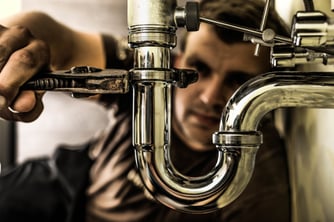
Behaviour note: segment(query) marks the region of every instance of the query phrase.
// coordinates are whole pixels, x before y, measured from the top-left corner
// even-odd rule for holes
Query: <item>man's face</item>
[[[247,80],[257,75],[268,71],[270,67],[268,49],[261,48],[259,57],[254,56],[254,52],[255,46],[250,43],[241,43],[227,44],[221,41],[215,33],[212,27],[206,24],[201,24],[200,30],[188,34],[186,47],[184,52],[177,57],[175,65],[178,68],[187,68],[196,69],[199,74],[199,81],[190,85],[184,89],[176,88],[175,93],[173,123],[173,127],[178,136],[188,145],[195,150],[205,151],[212,148],[212,134],[218,130],[222,110],[228,100],[239,86]]]

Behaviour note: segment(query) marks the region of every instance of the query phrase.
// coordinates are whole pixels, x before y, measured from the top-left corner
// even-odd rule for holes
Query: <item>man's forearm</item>
[[[50,65],[52,69],[67,69],[73,66],[80,65],[86,65],[95,66],[103,68],[105,65],[105,60],[103,50],[102,41],[99,34],[85,33],[74,30],[62,24],[43,12],[26,12],[8,18],[2,21],[1,24],[8,27],[15,26],[22,26],[26,28],[31,32],[33,36],[44,41],[49,46],[51,53],[51,58]]]

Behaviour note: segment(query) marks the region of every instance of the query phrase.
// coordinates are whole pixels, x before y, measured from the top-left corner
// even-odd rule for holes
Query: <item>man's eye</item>
[[[226,83],[230,84],[231,86],[238,87],[245,83],[247,81],[254,76],[251,75],[246,73],[241,73],[235,72],[237,73],[231,73],[231,74],[227,76],[226,81]]]
[[[194,68],[198,71],[200,75],[205,76],[210,74],[211,72],[211,68],[210,70],[209,66],[204,63],[200,61],[195,61],[197,62],[194,62],[190,64],[189,65]]]

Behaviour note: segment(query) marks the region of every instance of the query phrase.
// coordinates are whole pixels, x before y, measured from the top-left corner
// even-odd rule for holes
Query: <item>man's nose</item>
[[[208,81],[206,85],[202,90],[201,95],[200,93],[200,98],[204,104],[213,106],[217,106],[224,107],[228,99],[232,94],[233,92],[231,93],[229,88],[228,87],[224,87],[223,80],[222,80],[218,78],[213,78]]]

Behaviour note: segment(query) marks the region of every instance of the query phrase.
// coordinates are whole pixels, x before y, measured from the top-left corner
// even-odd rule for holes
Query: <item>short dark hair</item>
[[[259,29],[261,24],[262,16],[265,5],[264,0],[202,0],[200,3],[200,16],[211,19],[225,22],[255,29]],[[265,28],[269,28],[274,30],[276,34],[286,36],[290,36],[289,33],[288,28],[278,14],[274,9],[275,8],[270,8],[267,21]],[[236,31],[220,27],[215,26],[215,30],[217,34],[221,40],[227,43],[234,43],[243,41],[243,33]],[[185,49],[186,39],[185,35],[180,42],[180,48],[182,51]]]

